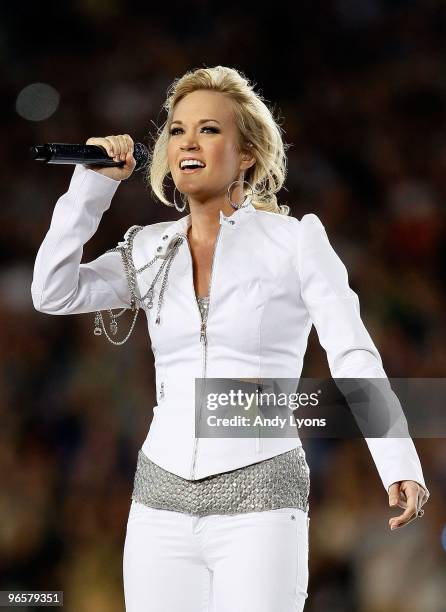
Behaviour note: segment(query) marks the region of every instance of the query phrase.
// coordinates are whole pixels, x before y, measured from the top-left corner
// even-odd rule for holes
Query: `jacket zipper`
[[[202,375],[202,389],[204,389],[204,381],[206,377],[207,363],[207,322],[209,318],[212,279],[213,277],[214,262],[221,231],[221,226],[220,224],[215,243],[211,266],[211,270],[208,291],[208,307],[205,321],[202,321],[201,314],[196,298],[193,280],[193,266],[192,255],[190,249],[189,242],[187,241],[191,261],[192,275],[192,285],[193,293],[198,311],[200,316],[200,342],[203,348]],[[194,442],[193,461],[191,471],[191,479],[194,479],[198,443],[198,439],[196,436]],[[202,407],[203,395],[202,393],[200,400],[200,418],[199,423],[201,423]]]

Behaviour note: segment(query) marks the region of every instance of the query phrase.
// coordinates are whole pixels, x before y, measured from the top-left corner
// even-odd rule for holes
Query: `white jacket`
[[[196,479],[258,462],[302,445],[296,429],[296,437],[200,438],[195,437],[195,378],[300,378],[310,329],[314,323],[321,344],[326,351],[331,374],[335,378],[386,377],[380,356],[360,317],[358,296],[349,286],[346,268],[331,246],[323,225],[315,214],[305,214],[302,219],[256,210],[247,197],[245,206],[226,217],[220,211],[220,224],[212,267],[207,327],[203,329],[194,291],[192,260],[186,237],[190,214],[172,222],[161,222],[142,227],[134,236],[132,254],[136,269],[142,268],[158,255],[158,259],[137,276],[136,293],[139,299],[145,296],[158,269],[175,240],[182,239],[171,264],[160,310],[160,324],[156,323],[161,279],[155,286],[152,309],[141,303],[146,315],[155,360],[157,399],[152,423],[143,447],[144,453],[158,465],[184,478]],[[119,182],[79,165],[75,169],[68,191],[56,203],[50,227],[36,257],[31,291],[34,307],[41,312],[60,315],[132,307],[131,294],[120,252],[110,250],[91,262],[80,264],[84,245],[95,233],[104,212],[108,209]],[[411,438],[365,438],[386,491],[393,482],[413,479],[426,488],[418,456]]]

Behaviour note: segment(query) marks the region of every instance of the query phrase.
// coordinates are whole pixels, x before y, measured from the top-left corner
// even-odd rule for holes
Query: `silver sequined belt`
[[[309,470],[303,447],[298,447],[292,450],[262,461],[227,472],[220,473],[196,480],[189,480],[165,470],[150,460],[140,448],[138,456],[132,499],[153,508],[164,509],[201,516],[211,514],[230,514],[268,510],[285,507],[299,508],[307,512],[309,508],[308,503],[310,485]]]

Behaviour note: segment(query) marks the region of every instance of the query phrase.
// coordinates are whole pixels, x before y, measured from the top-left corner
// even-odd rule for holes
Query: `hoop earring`
[[[176,186],[174,189],[173,195],[174,205],[176,209],[179,212],[183,212],[185,209],[187,204],[187,200],[186,203],[182,197],[181,198],[184,204],[182,208],[178,207],[177,203],[176,202],[175,193],[177,190]]]
[[[255,191],[251,184],[247,181],[243,180],[236,180],[231,183],[228,188],[227,193],[227,197],[231,206],[236,210],[247,206],[249,204],[238,204],[234,202],[231,201],[231,193],[230,193],[232,185],[236,184],[237,183],[242,183],[242,186],[245,182],[248,185],[252,193],[248,194],[252,197],[254,195]],[[244,199],[245,201],[246,199],[247,195]]]

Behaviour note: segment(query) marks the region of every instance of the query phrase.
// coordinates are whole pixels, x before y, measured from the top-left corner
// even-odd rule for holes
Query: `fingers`
[[[403,526],[409,523],[409,522],[417,517],[417,509],[415,504],[410,504],[406,509],[400,516],[390,519],[389,524],[392,530]]]
[[[407,498],[405,493],[400,487],[399,496],[398,507],[405,509],[407,508]]]
[[[133,155],[134,151],[134,142],[131,137],[127,134],[123,135],[126,139],[127,144],[129,152]]]
[[[106,152],[109,157],[114,157],[113,147],[113,143],[108,138],[100,137],[92,137],[87,140],[85,144],[99,146],[103,148]]]
[[[121,157],[121,141],[119,136],[115,136],[111,135],[113,136],[107,136],[105,139],[110,143],[112,154],[111,156],[113,157],[115,161],[121,161],[126,158]]]
[[[420,494],[421,498],[420,503],[420,508],[427,502],[430,496],[430,492],[425,488],[423,486]]]
[[[134,145],[133,141],[128,134],[123,134],[125,135],[110,136],[106,138],[112,141],[113,145],[113,149],[115,154],[121,161],[125,161],[128,153],[129,152],[133,153],[133,149]]]
[[[119,152],[120,160],[125,162],[126,158],[128,149],[128,144],[125,137],[123,135],[119,135],[118,134],[117,139],[119,143]]]
[[[389,488],[389,505],[390,507],[394,507],[398,505],[399,497],[399,483],[393,483]]]
[[[405,511],[399,517],[392,517],[389,521],[389,525],[392,530],[406,525],[418,516],[417,515],[420,505],[419,496],[420,498],[420,489],[414,482],[414,486],[408,485],[405,490],[406,500],[407,498]],[[390,496],[390,489],[389,494]]]
[[[86,144],[90,144],[103,147],[107,153],[108,156],[113,158],[116,161],[125,161],[129,152],[133,154],[134,147],[134,143],[132,139],[127,133],[123,135],[112,135],[105,137],[92,137],[87,140]]]

